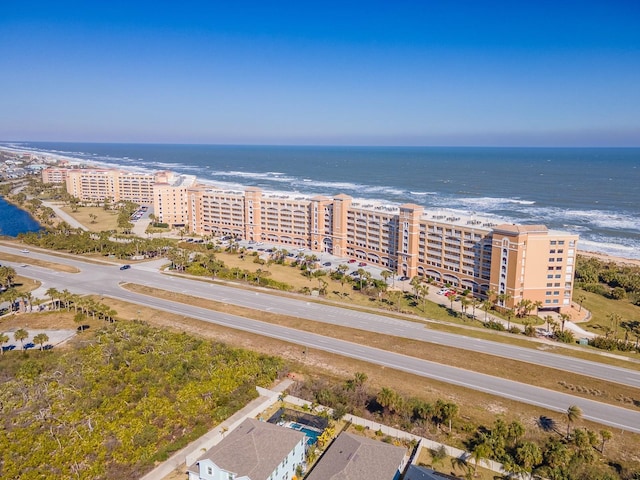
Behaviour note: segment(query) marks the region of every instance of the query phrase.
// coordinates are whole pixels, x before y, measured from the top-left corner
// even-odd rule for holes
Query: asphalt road
[[[100,294],[175,313],[299,344],[303,348],[314,348],[370,362],[376,364],[561,412],[565,412],[569,405],[579,405],[584,413],[584,418],[627,431],[640,432],[640,412],[498,378],[344,341],[235,316],[129,292],[119,287],[117,282],[128,281],[263,310],[394,335],[403,336],[500,355],[602,378],[611,381],[640,387],[640,372],[533,350],[427,330],[421,324],[359,312],[251,291],[159,274],[153,266],[148,264],[137,265],[126,271],[120,271],[117,266],[106,266],[89,264],[73,259],[65,259],[31,251],[29,256],[77,266],[83,272],[76,274],[69,274],[33,266],[23,267],[19,264],[12,264],[20,274],[40,280],[46,288],[53,287],[81,294]],[[20,252],[0,245],[0,251]]]

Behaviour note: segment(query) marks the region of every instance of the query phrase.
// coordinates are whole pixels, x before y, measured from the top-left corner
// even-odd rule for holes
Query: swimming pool
[[[318,437],[320,436],[322,432],[312,428],[299,424],[295,422],[291,422],[288,426],[290,428],[304,433],[307,438],[306,445],[314,445],[317,441]]]

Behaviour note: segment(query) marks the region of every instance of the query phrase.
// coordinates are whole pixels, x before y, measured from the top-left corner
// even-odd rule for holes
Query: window
[[[211,466],[207,466],[207,473],[208,475],[212,475],[213,473],[213,468]]]

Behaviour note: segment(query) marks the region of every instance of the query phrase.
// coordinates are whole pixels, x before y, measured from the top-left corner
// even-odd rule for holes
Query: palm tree
[[[272,274],[268,271],[267,270],[257,269],[255,273],[256,279],[257,284],[260,285],[260,280],[262,277],[266,277]]]
[[[387,270],[383,270],[380,274],[386,284],[388,284],[388,278],[394,275],[393,274],[393,273]]]
[[[566,438],[569,438],[570,430],[571,425],[578,420],[582,418],[582,411],[577,405],[573,405],[568,408],[566,413],[567,421],[567,431]]]
[[[476,318],[476,308],[481,304],[480,300],[475,297],[472,297],[471,300],[472,312],[472,316],[475,320]]]
[[[48,342],[49,341],[49,337],[44,333],[40,333],[36,335],[35,335],[33,339],[34,343],[36,343],[40,345],[40,349],[42,352],[44,343]]]
[[[30,292],[24,292],[20,295],[23,300],[25,304],[25,311],[31,311],[33,296],[34,295]]]
[[[545,321],[547,326],[547,332],[550,332],[550,328],[551,324],[555,324],[553,317],[550,315],[546,315],[544,318]]]
[[[14,310],[15,304],[20,295],[16,289],[12,287],[10,288],[4,292],[4,297],[6,298],[10,305],[10,311],[13,312]]]
[[[490,301],[490,300],[487,300],[483,301],[481,306],[485,313],[484,320],[485,324],[487,321],[488,317],[488,313],[491,309],[493,306],[493,302]]]
[[[22,346],[22,350],[24,350],[24,340],[26,340],[29,336],[28,332],[26,330],[22,329],[18,329],[18,330],[14,332],[14,338],[16,341],[20,341]]]
[[[47,290],[45,294],[51,299],[51,303],[53,309],[55,304],[54,301],[59,297],[60,293],[57,289],[56,289],[52,287],[48,289]]]
[[[561,313],[560,316],[562,327],[561,331],[564,332],[565,322],[571,319],[570,315],[569,315],[565,313]]]
[[[507,429],[508,433],[508,437],[513,440],[513,446],[517,445],[520,438],[524,435],[525,431],[525,427],[519,421],[515,420],[509,424]]]
[[[422,307],[423,313],[426,309],[426,304],[427,298],[429,291],[429,285],[427,284],[422,284],[419,289],[419,294],[422,299]]]
[[[612,436],[611,432],[607,430],[601,430],[600,433],[602,441],[600,451],[601,454],[604,455],[605,444],[607,440],[608,441],[611,440]]]
[[[505,292],[498,295],[497,298],[499,302],[501,307],[507,308],[507,305],[508,301],[512,299],[512,297],[509,293]]]
[[[344,283],[346,279],[346,277],[345,273],[349,270],[348,266],[344,264],[340,264],[336,269],[341,274],[340,279],[341,285],[344,286]]]
[[[583,294],[579,294],[576,299],[578,304],[579,304],[579,312],[581,312],[583,302],[586,300],[586,296]]]
[[[9,342],[9,336],[4,333],[0,333],[0,354],[4,354],[4,344]]]
[[[449,432],[450,434],[452,430],[452,420],[458,413],[459,408],[457,404],[450,402],[441,405],[439,409],[441,418],[443,422],[448,422]]]
[[[541,450],[536,443],[530,442],[524,442],[516,451],[516,460],[523,471],[529,474],[530,478],[532,478],[532,472],[535,466],[541,463],[543,459]]]
[[[473,475],[476,476],[477,474],[477,469],[478,463],[485,459],[490,457],[492,452],[491,448],[488,444],[483,442],[476,445],[471,452],[470,458],[473,458],[474,464]]]
[[[462,313],[465,317],[468,306],[472,303],[471,302],[468,298],[464,297],[461,297],[460,300]]]
[[[403,293],[397,290],[393,290],[395,291],[390,292],[389,296],[391,299],[392,303],[396,305],[396,309],[399,313],[401,305],[401,301]]]
[[[543,306],[543,305],[542,301],[538,300],[532,303],[532,307],[536,309],[536,315],[539,316],[540,310]]]
[[[391,412],[394,408],[396,401],[397,393],[391,389],[386,387],[383,387],[376,397],[377,402],[385,411],[387,413]]]
[[[511,321],[514,315],[514,314],[513,310],[509,309],[506,313],[508,324],[507,329],[510,330],[511,328]]]
[[[608,315],[609,320],[614,333],[614,336],[617,340],[618,334],[618,326],[621,319],[621,317],[617,312],[616,314],[615,312]]]

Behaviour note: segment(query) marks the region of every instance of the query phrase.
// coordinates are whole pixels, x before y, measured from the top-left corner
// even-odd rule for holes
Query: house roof
[[[406,451],[404,447],[397,447],[375,440],[348,433],[341,433],[324,454],[309,474],[306,480],[393,480],[402,464]]]
[[[304,433],[284,427],[252,419],[246,419],[235,429],[226,436],[221,442],[210,449],[201,456],[196,463],[208,459],[224,470],[234,473],[238,476],[246,476],[254,480],[263,480],[268,478],[275,469],[291,451],[294,447],[304,439]]]
[[[419,466],[410,465],[405,474],[404,480],[455,480],[459,478],[454,476],[434,471],[434,470]]]

